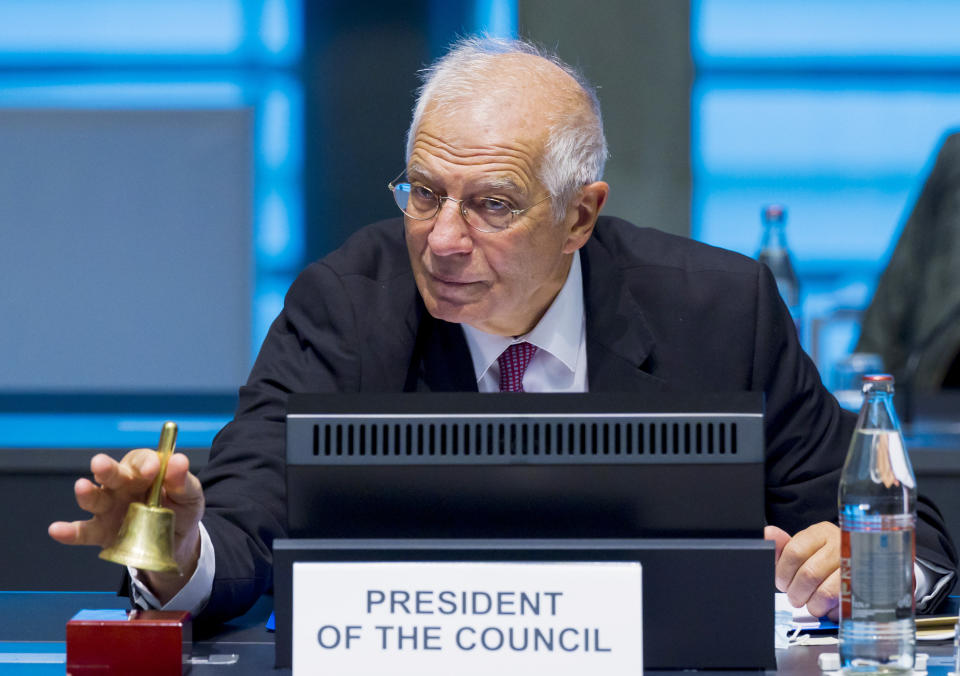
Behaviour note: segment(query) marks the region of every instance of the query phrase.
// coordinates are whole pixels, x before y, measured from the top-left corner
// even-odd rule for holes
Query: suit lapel
[[[432,317],[426,310],[418,294],[415,313],[410,321],[416,324],[416,342],[404,389],[406,391],[438,391],[442,392],[465,391],[477,391],[477,384],[472,361],[462,329],[459,324],[452,324]]]
[[[581,250],[586,320],[588,382],[589,391],[604,392],[660,391],[666,386],[665,381],[655,375],[654,337],[637,302],[628,289],[620,271],[602,243],[593,236]]]

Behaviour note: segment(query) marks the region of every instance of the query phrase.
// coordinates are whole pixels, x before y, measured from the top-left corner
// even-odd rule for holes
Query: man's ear
[[[568,236],[563,249],[563,253],[571,254],[583,246],[590,237],[600,212],[609,194],[609,185],[601,180],[583,186],[576,201],[567,212],[566,221]]]

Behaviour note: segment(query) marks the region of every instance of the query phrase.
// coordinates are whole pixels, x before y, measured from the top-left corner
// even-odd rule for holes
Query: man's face
[[[549,199],[516,218],[508,229],[493,233],[479,232],[465,222],[456,203],[445,200],[439,213],[429,221],[406,219],[406,241],[416,283],[430,314],[445,321],[468,324],[484,331],[502,335],[521,335],[533,328],[564,283],[575,246],[570,241],[570,228],[554,220]],[[439,195],[462,199],[477,196],[494,197],[517,209],[526,209],[549,194],[535,174],[547,134],[539,116],[514,114],[495,106],[461,109],[455,115],[426,111],[415,137],[407,173],[411,183],[425,185]]]

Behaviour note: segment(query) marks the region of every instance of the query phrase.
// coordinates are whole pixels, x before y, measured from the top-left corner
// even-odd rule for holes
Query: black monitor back
[[[762,396],[754,393],[646,395],[594,393],[574,394],[539,394],[420,393],[414,394],[318,394],[290,396],[287,420],[287,482],[290,537],[359,538],[513,538],[759,537],[764,524]]]

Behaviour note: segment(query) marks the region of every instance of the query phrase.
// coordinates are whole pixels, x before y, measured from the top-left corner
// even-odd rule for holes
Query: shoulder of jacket
[[[756,275],[758,263],[753,259],[739,253],[717,247],[682,236],[669,233],[653,228],[636,226],[625,220],[610,216],[602,216],[597,223],[592,240],[610,256],[618,267],[625,269],[648,267],[671,268],[681,269],[689,272],[706,271],[719,271],[737,274]]]

